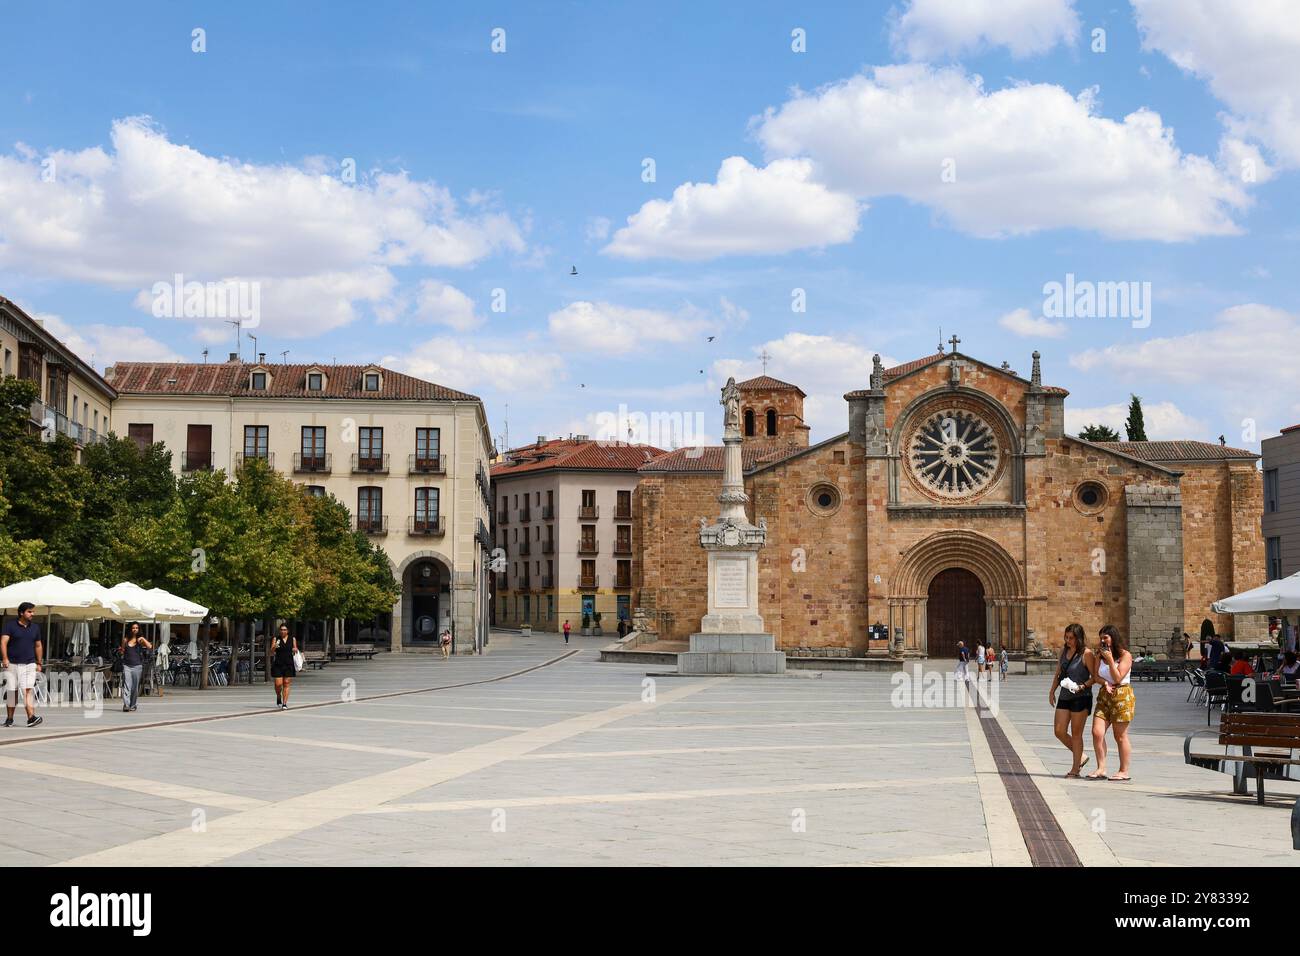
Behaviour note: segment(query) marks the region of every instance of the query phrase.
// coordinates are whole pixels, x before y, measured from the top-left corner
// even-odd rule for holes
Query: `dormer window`
[[[365,372],[363,379],[363,390],[369,392],[378,392],[380,389],[380,375],[376,372]]]
[[[267,389],[267,372],[252,372],[251,377],[250,386],[252,390],[258,390],[263,391]]]
[[[307,375],[307,391],[321,391],[323,388],[323,374],[318,372],[314,372]]]

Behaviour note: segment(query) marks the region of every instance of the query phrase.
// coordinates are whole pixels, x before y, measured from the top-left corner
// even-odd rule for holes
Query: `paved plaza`
[[[600,639],[578,639],[567,648],[554,636],[496,633],[485,656],[449,660],[412,655],[338,664],[300,675],[289,712],[266,710],[271,688],[173,689],[126,715],[110,706],[94,720],[73,709],[49,708],[42,728],[0,730],[0,795],[7,824],[0,833],[0,863],[8,865],[538,865],[1029,865],[1026,841],[977,712],[969,707],[895,707],[889,673],[799,672],[780,678],[656,678],[646,683],[653,666],[599,663]],[[1206,725],[1204,711],[1188,703],[1185,683],[1137,684],[1134,783],[1062,780],[1069,756],[1051,735],[1046,676],[1018,676],[1001,688],[998,725],[1083,865],[1294,865],[1288,821],[1298,785],[1274,783],[1267,807],[1231,793],[1229,777],[1183,765],[1183,734]]]

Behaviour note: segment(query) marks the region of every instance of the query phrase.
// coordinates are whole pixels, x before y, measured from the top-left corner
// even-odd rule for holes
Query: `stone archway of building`
[[[420,550],[409,555],[393,570],[402,590],[397,606],[394,610],[394,631],[392,645],[394,652],[405,648],[432,648],[437,646],[437,638],[454,614],[452,586],[453,578],[451,560],[436,550]],[[437,582],[431,581],[433,575],[423,576],[425,567],[437,572]]]
[[[1013,652],[1024,651],[1027,625],[1026,598],[1023,576],[1015,562],[1003,547],[987,536],[968,530],[939,531],[916,543],[907,551],[890,582],[889,611],[891,634],[903,629],[906,653],[917,655],[942,656],[953,650],[946,646],[947,635],[936,635],[937,640],[945,646],[931,646],[929,636],[931,588],[941,574],[957,569],[967,572],[976,579],[982,591],[984,622],[982,632],[987,641]],[[979,611],[967,592],[965,597],[945,596],[944,600],[963,603],[967,614]],[[961,588],[970,592],[969,579],[961,578],[966,584],[958,584],[958,575],[949,575],[949,582],[943,588]]]

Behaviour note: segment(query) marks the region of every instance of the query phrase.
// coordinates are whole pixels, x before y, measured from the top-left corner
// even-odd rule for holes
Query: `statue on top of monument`
[[[724,407],[724,431],[740,431],[740,391],[735,382],[734,377],[730,377],[722,391],[722,396],[720,402]]]

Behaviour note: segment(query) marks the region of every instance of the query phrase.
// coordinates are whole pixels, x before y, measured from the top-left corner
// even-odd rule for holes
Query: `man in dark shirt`
[[[1225,642],[1216,634],[1211,637],[1209,648],[1209,664],[1211,669],[1218,669],[1221,658],[1226,648]]]
[[[5,683],[7,716],[3,727],[13,727],[18,691],[22,689],[29,727],[38,725],[44,719],[34,713],[34,691],[37,673],[42,669],[43,646],[39,628],[34,622],[34,605],[24,601],[19,605],[17,619],[7,622],[0,633],[0,657],[6,670]]]

